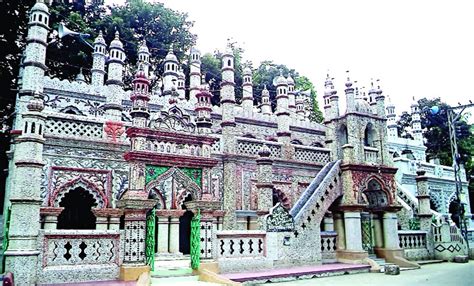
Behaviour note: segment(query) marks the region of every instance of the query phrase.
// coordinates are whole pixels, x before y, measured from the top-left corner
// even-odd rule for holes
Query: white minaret
[[[106,99],[106,103],[104,106],[105,115],[108,120],[117,121],[121,121],[122,104],[123,84],[123,68],[124,62],[126,57],[124,52],[123,45],[119,38],[119,32],[117,31],[114,39],[111,43],[109,47],[108,76],[106,83],[108,87]]]
[[[163,95],[169,95],[174,91],[177,89],[178,69],[178,64],[179,64],[176,56],[174,55],[172,47],[171,47],[166,57],[165,58],[164,64],[163,83]]]
[[[304,98],[302,94],[298,94],[295,99],[296,111],[297,119],[300,120],[304,120],[305,118],[305,102]]]
[[[140,66],[147,78],[151,75],[149,73],[150,67],[150,53],[148,48],[146,44],[146,40],[143,40],[139,48],[137,53],[138,57],[138,66]]]
[[[337,92],[334,87],[333,80],[329,75],[328,73],[327,76],[325,83],[324,103],[324,107],[326,120],[331,120],[338,117],[339,116],[338,97]]]
[[[353,86],[353,84],[350,78],[349,71],[346,71],[347,77],[346,84],[345,82],[346,89],[345,87],[346,105],[346,113],[350,113],[355,111],[355,90]]]
[[[371,81],[371,86],[368,93],[369,97],[369,104],[371,108],[371,110],[373,114],[377,114],[376,100],[377,94],[377,90],[374,85],[373,80],[372,78]]]
[[[221,147],[223,154],[234,154],[236,151],[236,139],[234,130],[236,125],[234,112],[235,108],[235,90],[234,67],[234,60],[233,49],[229,43],[222,57],[221,77],[222,77],[220,93],[221,100],[222,118],[221,124],[222,130],[221,143]],[[224,160],[223,170],[224,174],[228,174],[228,176],[224,176],[224,187],[223,191],[224,195],[223,209],[226,213],[224,217],[223,224],[223,229],[235,229],[236,225],[236,206],[235,202],[236,198],[236,194],[237,182],[234,177],[236,172],[237,167],[235,161],[228,160]]]
[[[381,117],[385,117],[385,95],[383,95],[383,92],[380,86],[380,80],[377,79],[377,84],[375,100],[376,104],[376,114]]]
[[[290,116],[294,118],[296,117],[296,106],[295,87],[295,82],[291,75],[288,75],[287,79],[288,87],[288,98],[289,96],[288,107],[289,109],[291,114]]]
[[[387,112],[386,118],[387,118],[387,132],[390,139],[397,138],[398,136],[397,126],[395,110],[395,106],[389,99],[389,102],[386,108]]]
[[[276,112],[277,118],[278,128],[277,135],[279,141],[286,144],[290,142],[291,133],[289,129],[290,125],[290,114],[288,106],[288,84],[286,78],[281,74],[274,80],[276,88],[276,92],[277,108]]]
[[[5,259],[5,271],[14,273],[16,281],[23,285],[35,285],[37,281],[37,269],[39,253],[37,243],[40,225],[41,190],[43,167],[43,150],[46,115],[42,112],[44,108],[43,93],[43,79],[46,68],[45,61],[49,28],[49,18],[50,14],[47,6],[41,1],[37,1],[30,11],[24,61],[23,80],[17,103],[15,128],[22,132],[14,141],[13,152],[13,174],[9,174],[12,180],[9,184],[5,204],[9,204],[11,208],[10,225],[8,234],[9,244],[4,253]]]
[[[179,67],[178,73],[177,86],[178,98],[180,101],[184,101],[186,99],[185,96],[185,75],[182,69],[180,68]]]
[[[251,67],[245,67],[243,71],[243,82],[242,87],[243,91],[242,102],[242,107],[245,112],[249,113],[253,112],[253,91],[252,76],[252,72],[250,68]]]
[[[105,70],[106,58],[107,58],[106,53],[106,43],[103,37],[102,31],[100,31],[94,42],[93,62],[91,72],[91,82],[93,86],[101,86],[104,84],[104,80],[106,72]]]
[[[423,136],[422,132],[421,123],[420,113],[419,106],[414,97],[413,96],[413,101],[411,105],[412,125],[412,130],[413,136],[415,141],[417,141],[421,144],[423,144]]]
[[[199,50],[198,51],[195,47],[191,48],[190,57],[190,86],[189,99],[193,105],[196,103],[196,94],[200,92],[201,78],[201,56]]]
[[[272,114],[272,110],[270,100],[270,95],[266,85],[264,85],[264,89],[262,90],[261,99],[261,113],[264,115],[270,115]]]

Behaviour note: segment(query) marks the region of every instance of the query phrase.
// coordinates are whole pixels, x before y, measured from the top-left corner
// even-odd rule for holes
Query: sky
[[[346,70],[350,71],[351,79],[358,81],[359,87],[370,87],[371,78],[380,80],[381,88],[395,105],[398,114],[408,109],[413,99],[438,97],[452,105],[468,103],[469,99],[474,100],[474,78],[473,74],[474,60],[474,2],[457,0],[376,1],[368,0],[347,1],[339,0],[290,0],[162,0],[166,7],[189,14],[189,19],[195,21],[192,32],[198,35],[197,46],[203,53],[225,48],[228,37],[238,42],[245,50],[244,60],[251,60],[256,67],[262,60],[271,60],[279,64],[284,64],[309,78],[317,88],[321,110],[325,79],[328,71],[333,80],[344,107],[344,84],[346,80]],[[125,0],[106,0],[106,3],[122,4]]]

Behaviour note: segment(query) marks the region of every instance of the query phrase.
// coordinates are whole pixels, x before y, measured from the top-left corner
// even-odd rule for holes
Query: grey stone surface
[[[387,275],[399,275],[400,273],[400,267],[397,265],[385,265],[384,268],[385,268],[384,273]]]

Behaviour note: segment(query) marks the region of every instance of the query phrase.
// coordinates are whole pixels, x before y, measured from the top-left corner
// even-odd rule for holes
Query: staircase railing
[[[413,211],[414,215],[417,215],[418,213],[418,200],[407,190],[403,187],[400,183],[396,182],[397,192],[398,197],[404,201]]]

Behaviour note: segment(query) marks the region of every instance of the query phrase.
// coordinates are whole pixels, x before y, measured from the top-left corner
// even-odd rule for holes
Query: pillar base
[[[413,267],[420,268],[420,265],[413,261],[408,261],[408,260],[404,258],[404,253],[403,249],[395,249],[379,248],[375,248],[374,250],[378,258],[379,257],[383,258],[388,262],[393,263],[398,265],[401,267]]]
[[[146,265],[140,266],[130,266],[122,265],[120,268],[120,272],[119,279],[123,281],[137,281],[141,274],[146,272],[150,272],[150,266]]]
[[[351,264],[365,264],[364,259],[368,258],[368,254],[366,251],[362,251],[342,250],[337,250],[336,253],[337,261],[339,262]]]

